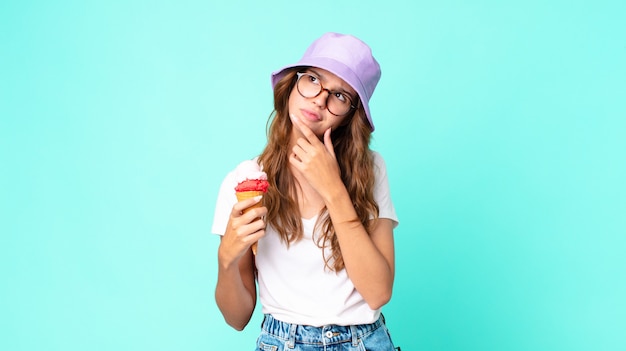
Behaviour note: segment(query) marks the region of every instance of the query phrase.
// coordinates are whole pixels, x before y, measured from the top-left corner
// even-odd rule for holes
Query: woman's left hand
[[[290,118],[294,124],[302,133],[305,138],[299,138],[293,147],[292,152],[289,158],[290,163],[299,171],[300,171],[309,183],[320,195],[324,196],[324,191],[332,189],[332,185],[342,183],[339,168],[331,138],[331,129],[329,128],[324,132],[323,143],[319,139],[312,130],[298,120],[297,117]]]

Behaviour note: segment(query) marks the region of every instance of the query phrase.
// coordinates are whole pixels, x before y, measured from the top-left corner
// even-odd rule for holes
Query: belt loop
[[[357,327],[353,325],[350,325],[351,336],[352,340],[352,345],[353,347],[357,347],[358,345],[358,334]]]
[[[297,324],[290,324],[289,329],[289,336],[288,341],[286,346],[291,349],[295,348],[295,336],[297,329]]]

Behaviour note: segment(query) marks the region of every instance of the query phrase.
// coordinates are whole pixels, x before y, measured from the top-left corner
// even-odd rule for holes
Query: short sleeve
[[[379,218],[384,218],[391,219],[394,224],[394,229],[399,223],[399,221],[391,197],[390,189],[385,162],[382,156],[373,150],[374,170],[375,175],[374,194],[374,198],[379,208]]]
[[[237,200],[234,189],[237,184],[236,183],[234,171],[231,171],[226,175],[221,184],[216,202],[211,232],[214,234],[223,235],[225,232],[233,205],[237,202]]]

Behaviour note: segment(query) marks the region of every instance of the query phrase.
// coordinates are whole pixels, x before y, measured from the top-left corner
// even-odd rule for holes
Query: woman
[[[394,254],[393,229],[398,222],[390,196],[384,160],[369,148],[370,135],[374,127],[368,103],[380,77],[380,68],[367,45],[353,36],[327,32],[312,44],[298,63],[283,68],[273,74],[274,106],[266,148],[256,160],[266,173],[270,186],[264,197],[237,202],[233,189],[236,183],[232,171],[225,179],[220,190],[212,231],[222,236],[218,252],[219,266],[216,301],[227,323],[239,331],[249,322],[256,303],[256,277],[264,316],[262,331],[257,343],[257,350],[332,350],[394,350],[380,310],[391,298],[394,275]],[[250,247],[258,240],[258,252],[254,255]],[[263,206],[243,212],[261,201]]]

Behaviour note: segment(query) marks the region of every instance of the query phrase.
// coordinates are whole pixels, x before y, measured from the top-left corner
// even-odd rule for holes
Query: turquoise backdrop
[[[397,230],[397,277],[392,301],[384,309],[393,337],[402,350],[620,351],[626,348],[626,1],[545,1],[281,1],[52,1],[4,0],[0,6],[0,350],[38,350],[253,350],[261,319],[260,310],[242,333],[225,325],[213,299],[218,238],[209,233],[216,195],[222,177],[240,161],[258,155],[265,143],[265,121],[272,110],[270,72],[299,58],[308,44],[327,30],[354,34],[370,44],[384,71],[371,105],[376,125],[372,147],[382,153],[387,162],[393,196],[401,222]]]

